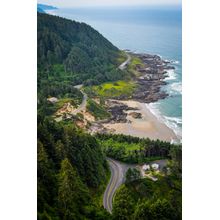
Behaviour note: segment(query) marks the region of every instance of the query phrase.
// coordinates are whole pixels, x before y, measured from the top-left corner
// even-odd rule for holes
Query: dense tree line
[[[83,83],[87,85],[99,84],[105,81],[112,81],[122,78],[125,73],[124,73],[117,68],[117,60],[120,54],[119,50],[100,34],[88,25],[55,16],[39,13],[38,14],[38,28],[37,32],[38,42],[38,76],[37,80],[38,96],[38,110],[41,114],[50,115],[57,111],[56,107],[47,101],[47,97],[55,97],[59,99],[72,98],[76,103],[80,103],[82,99],[82,94],[78,90],[74,88],[75,85]]]
[[[120,55],[120,51],[99,33],[88,25],[84,23],[80,23],[59,17],[40,13],[38,13],[38,69],[42,72],[40,79],[44,78],[46,79],[54,77],[54,66],[60,65],[58,69],[62,68],[62,71],[58,71],[63,74],[61,77],[69,80],[75,84],[79,84],[83,83],[86,85],[98,84],[107,81],[114,81],[123,78],[124,72],[119,70],[117,67],[118,63],[118,58]]]
[[[153,181],[147,178],[141,179],[138,171],[134,169],[130,169],[127,171],[125,184],[120,188],[115,197],[113,207],[113,219],[134,220],[181,220],[182,218],[182,170],[180,165],[182,160],[181,157],[181,150],[174,148],[172,151],[172,159],[167,167],[171,170],[168,175],[165,171],[164,176],[160,176],[157,181]]]
[[[172,159],[172,152],[181,151],[181,145],[174,145],[167,142],[162,141],[158,140],[154,141],[147,138],[145,139],[126,135],[120,134],[98,134],[96,135],[102,146],[106,155],[115,159],[123,161],[129,163],[140,163],[152,160],[163,158]]]
[[[38,204],[38,220],[52,219],[56,220],[105,219],[147,219],[142,216],[150,216],[149,219],[168,219],[174,207],[180,213],[181,209],[179,199],[181,172],[181,146],[174,146],[168,143],[122,135],[115,135],[99,134],[92,136],[77,128],[73,122],[55,122],[50,116],[54,111],[54,105],[47,101],[47,97],[56,97],[61,101],[69,98],[80,103],[82,99],[82,93],[73,87],[77,84],[93,85],[104,82],[117,80],[123,77],[125,73],[117,69],[117,59],[120,51],[96,31],[86,24],[76,22],[55,16],[38,13],[38,130],[37,168],[38,176],[37,182]],[[129,180],[116,195],[112,216],[106,212],[95,200],[96,193],[100,193],[99,187],[107,181],[108,166],[105,157],[106,155],[127,162],[140,162],[150,158],[160,157],[172,159],[170,166],[173,175],[166,177],[163,181],[167,184],[165,200],[161,199],[162,192],[160,186],[154,188],[148,180],[138,180],[140,174],[135,171],[130,170],[127,176]],[[98,108],[95,103],[90,101],[89,108],[100,119],[108,116],[104,108]],[[151,203],[143,199],[149,196]]]
[[[63,125],[54,122],[39,115],[38,120],[38,201],[38,219],[86,219],[89,215],[89,219],[103,219],[108,217],[105,211],[99,207],[96,207],[93,203],[90,191],[92,189],[98,189],[99,185],[104,181],[106,181],[106,173],[108,169],[106,161],[99,145],[95,138],[77,129],[72,125]]]
[[[111,136],[115,141],[125,143],[126,139],[130,144],[134,143],[144,142],[157,143],[157,141],[153,142],[147,139],[134,138],[129,136],[117,135],[109,135],[99,134],[95,137],[85,133],[77,128],[72,124],[67,124],[57,123],[40,115],[38,117],[38,219],[130,219],[144,219],[155,220],[159,219],[170,220],[179,220],[181,213],[181,163],[182,159],[181,154],[181,148],[175,147],[170,148],[170,152],[169,156],[171,160],[170,167],[172,175],[168,175],[164,178],[160,179],[157,183],[151,183],[151,180],[140,180],[140,173],[136,170],[128,170],[126,177],[126,183],[117,194],[114,202],[113,215],[111,216],[102,208],[94,204],[90,189],[97,189],[100,184],[106,180],[106,172],[108,168],[106,161],[99,142],[102,137],[103,143],[108,141]],[[174,213],[174,209],[179,211]],[[146,197],[151,199],[143,199]]]

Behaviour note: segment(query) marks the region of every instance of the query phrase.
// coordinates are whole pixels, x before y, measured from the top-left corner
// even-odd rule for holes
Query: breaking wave
[[[149,103],[151,104],[146,104],[146,106],[151,112],[153,114],[157,117],[157,119],[164,123],[168,127],[173,130],[176,135],[180,140],[181,143],[182,135],[182,119],[179,117],[170,117],[162,115],[159,109],[159,103]]]
[[[174,80],[177,78],[177,73],[176,75],[175,70],[171,69],[172,70],[167,70],[166,76],[168,76],[163,80],[167,81]]]
[[[177,82],[170,84],[169,88],[170,87],[169,89],[171,94],[176,93],[182,94],[182,83],[180,82]]]

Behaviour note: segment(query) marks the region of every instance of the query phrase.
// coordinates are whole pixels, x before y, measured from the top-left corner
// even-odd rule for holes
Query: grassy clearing
[[[136,69],[137,65],[141,65],[139,66],[144,67],[144,64],[140,58],[133,56],[132,57],[130,64],[128,66],[128,71],[136,75],[136,76],[140,75],[138,71]]]
[[[131,63],[128,65],[132,68],[133,68],[137,66],[137,65],[141,65],[143,68],[144,64],[140,58],[133,56],[132,55]]]
[[[89,99],[87,103],[87,110],[94,116],[96,120],[101,120],[109,118],[111,116],[109,112],[107,112],[105,108],[102,106],[98,104],[94,101],[91,99]]]
[[[111,98],[113,97],[117,97],[122,95],[131,96],[131,95],[134,91],[136,87],[136,85],[135,83],[130,81],[131,82],[123,81],[118,81],[116,82],[104,83],[104,84],[97,86],[93,86],[92,89],[96,95],[103,97]]]

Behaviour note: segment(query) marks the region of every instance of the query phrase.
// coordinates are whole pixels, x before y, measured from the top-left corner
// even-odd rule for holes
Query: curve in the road
[[[114,195],[117,189],[124,183],[125,179],[125,175],[128,169],[129,168],[133,168],[136,166],[134,165],[128,165],[117,161],[109,158],[107,160],[109,164],[111,172],[111,177],[107,187],[104,194],[103,199],[103,205],[106,210],[111,213],[112,211],[112,203]]]
[[[82,91],[83,84],[75,86],[74,87],[80,91],[83,95],[82,103],[78,106],[78,108],[73,111],[72,114],[76,114],[86,109],[86,106],[88,97],[86,93]]]
[[[83,94],[83,98],[82,102],[78,108],[74,110],[73,114],[76,114],[86,109],[86,106],[88,97],[86,93],[82,91],[83,85],[84,84],[79,84],[81,85],[76,85],[75,88],[76,88]],[[126,53],[127,57],[127,60],[122,63],[118,68],[122,70],[124,70],[128,64],[129,64],[131,60],[131,56],[130,55]]]
[[[128,64],[129,64],[131,60],[131,56],[127,53],[126,52],[127,60],[122,63],[119,67],[120,70],[124,70]]]
[[[83,95],[83,99],[81,104],[80,104],[76,110],[74,110],[73,114],[76,114],[86,109],[87,100],[88,98],[87,94],[80,90]]]

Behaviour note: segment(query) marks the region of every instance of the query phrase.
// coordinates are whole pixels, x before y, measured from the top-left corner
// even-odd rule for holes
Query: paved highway
[[[111,176],[110,180],[103,197],[103,205],[105,209],[111,213],[112,211],[112,203],[114,195],[119,186],[124,183],[125,179],[125,175],[128,169],[129,168],[133,168],[137,166],[135,165],[128,165],[117,161],[109,158],[107,159],[110,167],[111,172]]]
[[[127,58],[127,60],[120,65],[119,68],[120,70],[124,70],[130,62],[131,60],[131,56],[127,53],[126,52]]]
[[[74,86],[74,87],[78,89],[82,92],[83,96],[83,98],[82,102],[79,107],[75,110],[74,110],[72,114],[76,114],[85,110],[86,108],[87,101],[88,97],[87,94],[82,91],[83,84],[78,85]],[[118,68],[122,70],[124,70],[130,62],[131,61],[131,57],[130,55],[126,53],[127,57],[127,60],[122,63]]]
[[[83,99],[81,104],[79,105],[77,109],[74,110],[72,114],[76,114],[85,110],[86,110],[86,106],[88,97],[86,93],[85,93],[81,90],[80,90],[83,95]]]

